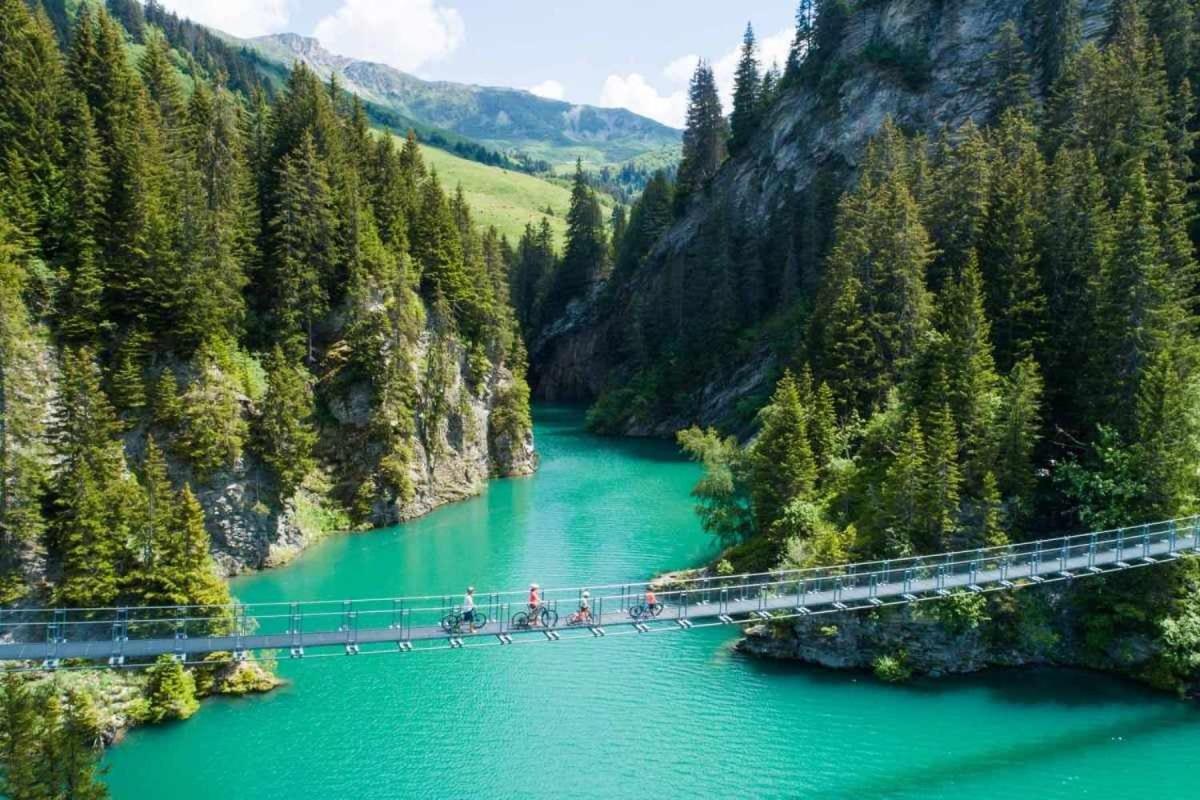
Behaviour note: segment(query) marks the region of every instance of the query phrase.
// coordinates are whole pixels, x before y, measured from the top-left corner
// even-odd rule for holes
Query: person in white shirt
[[[464,596],[462,617],[464,622],[467,622],[471,633],[476,633],[475,620],[475,602],[473,597],[475,589],[472,585],[467,590]]]

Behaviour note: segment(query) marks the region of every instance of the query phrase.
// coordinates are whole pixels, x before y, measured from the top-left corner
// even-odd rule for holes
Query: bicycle
[[[516,629],[528,629],[537,625],[544,628],[551,628],[557,625],[559,617],[556,611],[543,605],[532,611],[521,611],[514,614],[511,619],[511,628]]]
[[[637,605],[629,607],[629,615],[635,621],[641,621],[656,618],[663,612],[663,604],[658,602],[648,605],[644,604]]]
[[[568,626],[587,625],[593,624],[594,618],[590,610],[587,611],[579,610],[568,616],[566,623]]]
[[[469,633],[471,625],[467,624],[461,611],[457,611],[447,614],[441,621],[441,626],[444,632],[451,634],[460,634],[464,632],[464,626]],[[488,622],[487,615],[477,609],[474,613],[473,627],[477,630],[484,628]]]

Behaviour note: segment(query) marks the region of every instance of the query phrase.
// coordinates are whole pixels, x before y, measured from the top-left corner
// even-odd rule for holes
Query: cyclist
[[[646,610],[652,614],[657,610],[658,606],[656,595],[652,587],[648,586],[645,593],[645,602]]]
[[[475,620],[475,605],[474,596],[475,588],[470,585],[467,589],[463,599],[462,612],[462,620],[468,624],[471,633],[476,633]]]
[[[591,622],[590,599],[590,591],[584,590],[581,596],[580,605],[577,618],[581,622]]]
[[[540,616],[539,612],[541,605],[540,588],[537,583],[531,583],[530,586],[528,602],[529,610],[530,625],[535,626],[539,624],[540,620]]]

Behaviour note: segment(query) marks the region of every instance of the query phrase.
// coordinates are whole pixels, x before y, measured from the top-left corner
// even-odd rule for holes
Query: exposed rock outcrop
[[[861,4],[848,19],[841,44],[820,84],[790,87],[775,103],[761,130],[744,152],[726,162],[712,182],[658,242],[641,267],[620,285],[609,286],[546,327],[531,348],[534,396],[541,398],[593,399],[607,389],[624,385],[630,378],[627,352],[610,344],[654,316],[656,335],[673,335],[706,313],[690,301],[681,313],[683,287],[703,285],[712,260],[710,234],[717,228],[727,228],[739,253],[752,253],[761,268],[769,297],[767,316],[814,292],[838,194],[854,176],[868,142],[889,117],[905,130],[931,134],[987,118],[993,67],[991,57],[1001,25],[1015,20],[1031,52],[1035,48],[1041,25],[1028,0],[891,0]],[[771,341],[765,339],[748,362],[712,365],[701,379],[684,388],[683,422],[726,423],[739,399],[763,392],[762,380],[747,380],[753,373],[770,380]],[[1094,40],[1102,36],[1108,21],[1109,0],[1085,0],[1081,6],[1084,37]],[[672,433],[681,419],[628,419],[625,432]],[[907,71],[880,52],[899,53],[918,67]],[[704,342],[705,331],[695,326],[687,336]]]

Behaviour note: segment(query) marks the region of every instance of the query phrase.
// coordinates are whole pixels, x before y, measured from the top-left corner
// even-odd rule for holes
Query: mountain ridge
[[[581,158],[589,164],[617,164],[652,152],[677,149],[682,132],[623,108],[606,108],[539,97],[525,90],[508,87],[425,80],[387,65],[332,53],[314,38],[290,32],[236,40],[268,60],[287,65],[300,59],[325,80],[335,73],[348,90],[373,103],[412,119],[462,135],[502,151],[518,151],[559,166]]]

